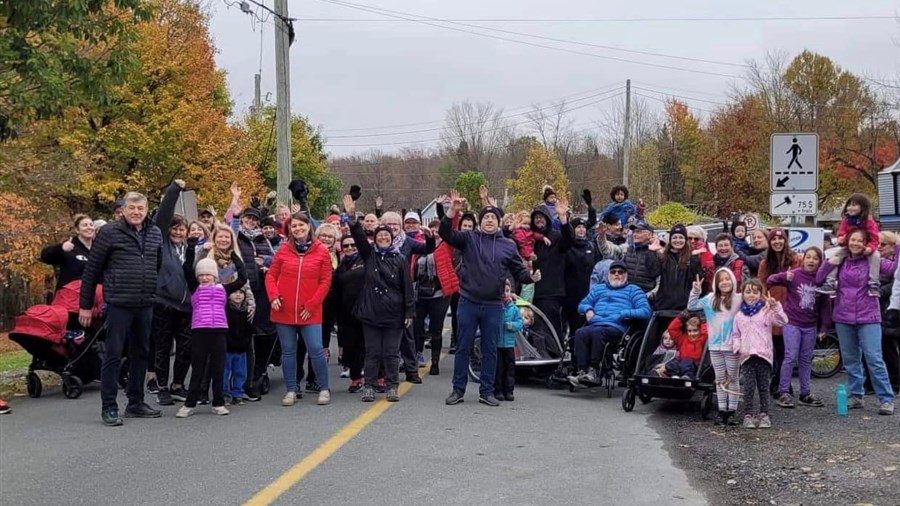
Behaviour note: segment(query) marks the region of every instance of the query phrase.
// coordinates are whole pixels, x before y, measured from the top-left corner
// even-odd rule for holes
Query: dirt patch
[[[22,349],[18,344],[10,340],[8,333],[0,333],[0,354],[17,351],[21,351]]]
[[[813,381],[813,391],[824,398],[826,406],[822,408],[799,407],[785,410],[772,403],[771,414],[773,429],[754,430],[737,427],[719,427],[700,419],[698,404],[680,404],[655,401],[638,409],[656,410],[649,423],[662,435],[668,451],[679,466],[686,471],[693,484],[705,492],[711,504],[722,505],[842,505],[853,504],[900,505],[900,416],[879,416],[874,397],[866,396],[867,409],[851,411],[849,417],[836,416],[834,394],[837,384],[846,380],[840,376],[832,379]]]

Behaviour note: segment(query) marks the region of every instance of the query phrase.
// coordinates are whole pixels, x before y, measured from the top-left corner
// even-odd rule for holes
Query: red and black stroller
[[[58,290],[52,305],[34,305],[15,318],[15,326],[9,335],[10,339],[24,348],[33,358],[27,373],[27,392],[31,398],[41,397],[43,385],[36,371],[49,371],[61,375],[63,393],[67,398],[76,399],[83,393],[83,385],[99,379],[103,356],[102,346],[98,338],[102,331],[102,325],[88,335],[84,330],[76,329],[78,308],[77,295],[80,288],[80,281],[75,281]],[[95,319],[99,316],[102,303],[100,297],[95,308]]]

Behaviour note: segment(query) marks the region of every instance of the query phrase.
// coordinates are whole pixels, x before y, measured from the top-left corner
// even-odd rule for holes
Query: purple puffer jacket
[[[845,258],[839,268],[837,294],[833,314],[833,322],[850,325],[881,324],[881,315],[879,298],[868,295],[869,270],[867,257],[863,256]],[[821,266],[817,274],[816,282],[820,285],[824,283],[828,275],[835,267],[826,261]],[[882,262],[882,276],[890,273],[885,272],[886,264]]]
[[[192,329],[228,329],[226,314],[227,295],[225,289],[221,283],[209,286],[199,286],[193,294],[191,300],[193,312],[192,313]]]

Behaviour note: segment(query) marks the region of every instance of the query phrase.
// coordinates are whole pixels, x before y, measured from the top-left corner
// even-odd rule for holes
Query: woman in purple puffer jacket
[[[860,357],[860,348],[865,358],[879,404],[879,415],[893,415],[894,395],[890,385],[882,353],[881,311],[878,297],[869,296],[869,275],[868,260],[864,253],[869,239],[867,230],[857,229],[848,236],[849,255],[844,259],[835,256],[821,266],[817,275],[817,284],[822,284],[833,269],[838,266],[838,286],[833,314],[840,343],[840,350],[849,379],[849,391],[848,408],[853,409],[863,409],[864,382],[865,376]]]

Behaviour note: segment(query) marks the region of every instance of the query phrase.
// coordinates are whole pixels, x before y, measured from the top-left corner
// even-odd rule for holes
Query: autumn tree
[[[0,2],[0,140],[6,139],[32,120],[62,115],[68,106],[88,106],[105,102],[109,92],[123,81],[135,62],[130,45],[138,36],[135,23],[147,20],[151,12],[149,2],[141,0],[97,0],[88,2],[76,0],[30,0]]]
[[[541,146],[533,146],[529,151],[523,164],[516,172],[515,179],[508,180],[507,184],[511,192],[511,210],[528,210],[542,199],[543,187],[548,184],[553,187],[559,198],[566,198],[569,194],[569,180],[561,163],[554,153],[548,151]]]
[[[666,121],[661,134],[665,140],[664,149],[661,154],[666,172],[677,172],[683,180],[684,188],[682,199],[687,202],[697,204],[702,203],[709,198],[704,186],[704,172],[698,165],[698,156],[701,148],[702,136],[699,121],[689,110],[686,103],[673,99],[666,104]]]

